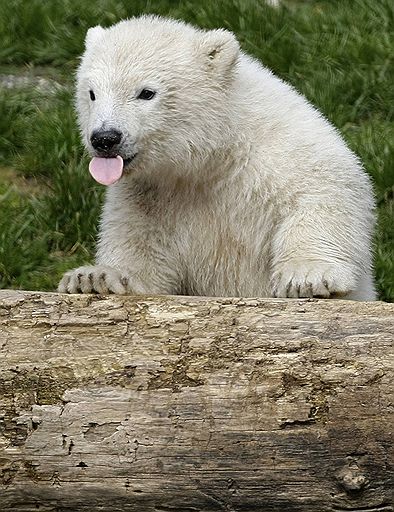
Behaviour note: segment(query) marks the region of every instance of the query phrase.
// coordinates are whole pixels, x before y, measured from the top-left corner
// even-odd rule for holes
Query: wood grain
[[[60,294],[0,291],[0,511],[214,512],[219,511],[292,512],[393,511],[393,421],[394,304],[341,301],[233,299],[190,297],[134,297],[64,296]]]

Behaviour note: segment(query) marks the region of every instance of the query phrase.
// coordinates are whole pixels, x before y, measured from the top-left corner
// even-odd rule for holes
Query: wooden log
[[[0,293],[0,511],[214,512],[219,511],[292,512],[393,511],[393,370],[394,304],[343,301],[234,299],[191,297],[170,297],[68,296],[46,293],[4,291]]]

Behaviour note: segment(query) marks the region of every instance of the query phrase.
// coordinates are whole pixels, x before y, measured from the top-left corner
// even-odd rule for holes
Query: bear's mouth
[[[123,160],[123,166],[126,167],[134,160],[138,153],[137,152],[133,154],[130,156],[123,155],[119,153],[119,154],[107,152],[94,152],[92,156],[94,157],[106,159],[110,159],[117,158],[119,155]]]
[[[93,178],[99,183],[103,185],[111,185],[117,182],[122,176],[124,171],[135,157],[137,153],[125,159],[119,155],[111,156],[107,155],[103,156],[94,156],[91,160],[89,166],[89,171]]]

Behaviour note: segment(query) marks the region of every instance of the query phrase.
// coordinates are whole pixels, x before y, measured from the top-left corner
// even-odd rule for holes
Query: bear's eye
[[[137,99],[150,100],[156,95],[156,92],[149,89],[143,89],[139,94],[137,97]]]
[[[94,93],[93,90],[89,90],[90,99],[93,101],[95,101],[96,98]]]

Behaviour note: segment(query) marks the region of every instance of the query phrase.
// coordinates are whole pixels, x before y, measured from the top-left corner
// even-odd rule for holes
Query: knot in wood
[[[343,488],[348,492],[360,491],[367,485],[368,481],[367,477],[359,471],[350,468],[346,468],[338,475],[338,479]]]

